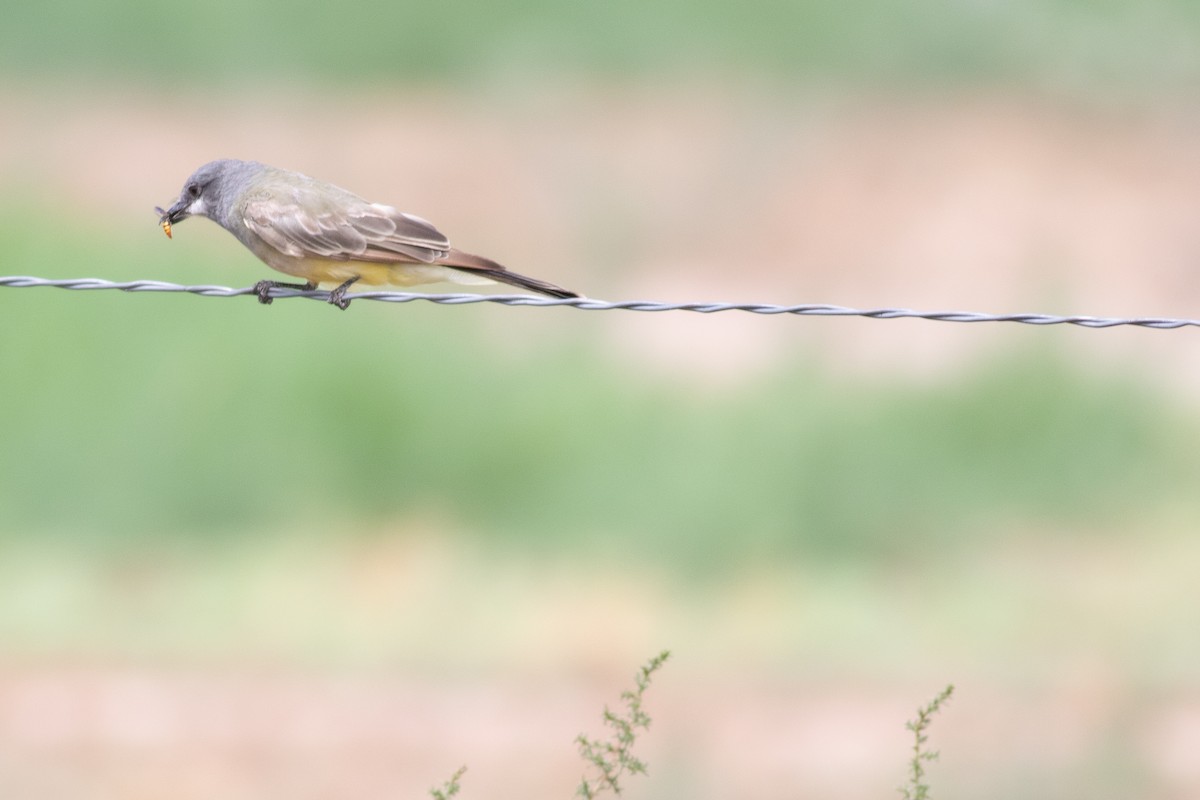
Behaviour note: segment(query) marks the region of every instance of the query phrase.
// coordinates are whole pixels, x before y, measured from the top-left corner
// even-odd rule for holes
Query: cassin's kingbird
[[[178,200],[168,210],[157,209],[163,229],[170,237],[171,225],[194,215],[205,216],[221,225],[271,268],[307,281],[304,285],[262,281],[254,286],[261,302],[271,303],[270,288],[281,287],[313,290],[321,283],[336,283],[328,302],[346,309],[345,289],[357,282],[406,286],[446,281],[464,284],[499,282],[560,298],[578,297],[574,293],[549,283],[514,273],[492,260],[452,248],[446,237],[425,220],[383,204],[371,203],[344,189],[300,174],[255,162],[227,159],[205,164],[186,180]]]

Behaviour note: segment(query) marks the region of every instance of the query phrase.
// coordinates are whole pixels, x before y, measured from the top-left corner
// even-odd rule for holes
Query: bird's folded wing
[[[292,191],[287,198],[259,197],[249,200],[243,208],[243,219],[247,227],[268,244],[286,255],[298,258],[324,258],[335,260],[432,263],[444,257],[450,249],[448,240],[432,224],[420,218],[381,204],[374,204],[355,198],[356,202],[333,202],[315,191]]]

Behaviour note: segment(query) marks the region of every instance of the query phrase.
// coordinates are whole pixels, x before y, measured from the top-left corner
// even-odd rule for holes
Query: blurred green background
[[[346,313],[313,302],[0,288],[0,797],[379,797],[418,794],[467,761],[467,797],[564,795],[580,769],[570,744],[649,654],[676,651],[649,701],[656,720],[644,797],[875,797],[902,781],[909,711],[952,680],[960,691],[936,728],[935,790],[957,797],[1184,797],[1200,790],[1195,492],[1199,438],[1191,331],[1099,330],[922,322],[354,303]],[[152,214],[204,160],[235,155],[297,168],[431,219],[459,246],[593,296],[1196,317],[1200,157],[1196,2],[755,3],[461,4],[9,4],[0,27],[0,273],[249,285],[269,272],[208,221],[186,221],[165,241]]]
[[[1033,84],[1067,79],[1106,92],[1117,86],[1141,90],[1150,82],[1188,86],[1200,68],[1193,44],[1200,31],[1200,9],[1187,0],[1154,0],[1142,3],[1085,3],[1072,0],[891,3],[861,0],[792,3],[760,0],[734,5],[716,2],[614,2],[583,7],[537,2],[434,4],[367,2],[336,8],[327,4],[235,3],[187,6],[132,0],[103,4],[14,5],[6,10],[2,63],[10,76],[103,76],[205,88],[218,84],[246,87],[248,79],[298,81],[339,90],[365,82],[475,80],[494,72],[573,73],[645,83],[672,74],[760,72],[784,84],[817,80],[910,84],[914,82],[1016,80]]]

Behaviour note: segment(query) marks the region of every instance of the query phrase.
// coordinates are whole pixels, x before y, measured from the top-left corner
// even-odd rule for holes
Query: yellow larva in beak
[[[155,211],[160,214],[160,225],[168,239],[172,237],[172,228],[170,220],[166,211],[160,207],[155,207]]]

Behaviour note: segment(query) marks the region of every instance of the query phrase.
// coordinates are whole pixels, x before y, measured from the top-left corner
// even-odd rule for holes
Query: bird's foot
[[[358,275],[341,284],[331,291],[328,298],[328,302],[343,310],[347,309],[350,303],[344,296],[347,289],[360,279]]]
[[[316,284],[309,282],[302,284],[295,284],[266,280],[261,280],[254,285],[253,289],[260,303],[268,305],[272,303],[273,299],[270,294],[271,289],[276,288],[281,288],[294,289],[304,291],[310,291],[316,289]]]

